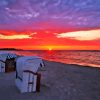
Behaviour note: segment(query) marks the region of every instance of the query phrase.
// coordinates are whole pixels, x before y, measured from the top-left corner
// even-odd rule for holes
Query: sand
[[[46,71],[40,71],[42,75],[41,84],[41,89],[39,93],[20,93],[20,91],[16,88],[15,83],[15,72],[7,73],[0,73],[0,100],[100,100],[100,68],[84,67],[77,65],[66,64],[55,62],[45,61],[46,68]]]

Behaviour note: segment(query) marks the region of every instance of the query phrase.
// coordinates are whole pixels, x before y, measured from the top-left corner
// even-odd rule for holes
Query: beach
[[[44,61],[46,66],[44,71],[39,71],[41,74],[42,75],[41,80],[41,87],[40,92],[34,93],[20,93],[20,92],[15,85],[15,72],[7,73],[0,73],[0,99],[3,100],[100,100],[100,68],[96,68],[83,66],[71,64],[67,64],[56,62],[50,61],[46,61],[46,60]]]

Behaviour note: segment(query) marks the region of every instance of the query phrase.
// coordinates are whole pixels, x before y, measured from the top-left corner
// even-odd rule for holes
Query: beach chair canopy
[[[44,64],[41,58],[36,56],[25,56],[23,57],[19,57],[16,62],[16,67],[17,75],[21,77],[22,77],[22,74],[24,70],[29,70],[35,73],[38,71],[39,67],[43,67],[44,65]]]
[[[17,56],[17,55],[12,53],[6,52],[0,52],[0,61],[6,61],[6,59],[16,58]]]

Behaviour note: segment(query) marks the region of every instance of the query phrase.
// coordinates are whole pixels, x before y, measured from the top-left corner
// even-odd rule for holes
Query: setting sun
[[[49,51],[53,50],[51,49],[53,48],[49,48]]]

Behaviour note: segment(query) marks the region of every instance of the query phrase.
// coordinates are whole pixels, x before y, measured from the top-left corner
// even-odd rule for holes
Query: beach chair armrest
[[[28,73],[30,73],[34,75],[38,75],[39,74],[29,70],[24,70],[23,72]]]

